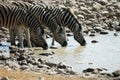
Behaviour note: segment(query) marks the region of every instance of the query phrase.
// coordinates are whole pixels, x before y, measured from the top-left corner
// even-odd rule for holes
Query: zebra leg
[[[63,27],[64,37],[65,35],[65,40],[67,41],[66,29],[67,28]]]
[[[51,45],[54,46],[55,40],[53,36]]]
[[[15,35],[16,37],[15,32],[13,29],[8,30],[10,31],[10,37],[11,45],[12,45],[16,46],[15,41]]]
[[[18,28],[17,30],[16,28],[18,39],[20,44],[19,45],[20,49],[21,48],[25,47],[23,45],[23,36],[24,30],[20,28]]]
[[[30,32],[28,27],[25,31],[26,38],[28,43],[28,47],[31,48],[32,47],[30,39]]]

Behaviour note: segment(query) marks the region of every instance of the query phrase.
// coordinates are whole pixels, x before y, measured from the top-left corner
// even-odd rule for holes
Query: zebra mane
[[[66,8],[61,8],[68,13],[73,17],[74,17],[78,24],[80,29],[81,29],[81,25],[76,16],[74,13],[74,11],[73,11],[68,7]]]

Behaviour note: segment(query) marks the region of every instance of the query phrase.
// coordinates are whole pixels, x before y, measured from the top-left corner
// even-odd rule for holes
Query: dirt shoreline
[[[74,76],[70,77],[72,76],[67,76],[63,75],[65,76],[61,75],[50,75],[43,73],[37,73],[30,71],[22,71],[12,70],[8,70],[4,68],[0,68],[0,79],[4,77],[7,77],[11,80],[39,80],[40,77],[44,78],[46,80],[95,80],[97,79],[89,78],[82,78]]]

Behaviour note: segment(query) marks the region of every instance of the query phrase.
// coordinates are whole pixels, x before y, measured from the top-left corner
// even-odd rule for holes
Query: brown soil
[[[40,77],[44,77],[45,80],[95,80],[93,79],[84,78],[74,77],[67,76],[53,75],[49,75],[42,73],[29,72],[31,71],[27,72],[29,71],[23,71],[9,70],[1,68],[0,69],[0,78],[5,77],[7,77],[11,80],[39,80]]]

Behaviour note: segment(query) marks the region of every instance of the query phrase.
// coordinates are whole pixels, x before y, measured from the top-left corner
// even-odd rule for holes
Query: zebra
[[[16,34],[18,37],[20,43],[20,47],[23,48],[23,33],[27,34],[26,35],[26,36],[28,43],[29,47],[31,47],[30,37],[29,30],[29,29],[31,30],[31,34],[34,35],[38,36],[36,37],[40,36],[41,40],[43,43],[42,43],[44,46],[45,48],[47,45],[46,41],[42,38],[42,36],[44,33],[44,31],[39,22],[34,16],[29,13],[26,13],[26,11],[17,7],[4,4],[0,4],[0,25],[5,27],[9,29],[10,31],[10,37],[12,38],[11,36],[13,35],[13,31],[12,33],[13,29],[16,33]],[[39,33],[36,33],[37,30]],[[13,45],[14,43],[13,41],[13,43],[11,42]]]
[[[52,8],[54,9],[50,9],[56,18],[60,26],[67,27],[72,31],[74,35],[74,39],[79,43],[80,43],[81,46],[85,46],[86,45],[86,41],[83,36],[82,32],[82,28],[80,23],[79,22],[73,14],[70,9],[71,8],[59,8],[61,9],[57,8]],[[63,29],[65,29],[64,27]]]
[[[12,2],[12,5],[19,6],[17,7],[22,8],[26,10],[27,11],[31,12],[31,14],[32,14],[38,18],[41,24],[45,26],[50,29],[51,33],[52,31],[53,36],[58,43],[62,45],[61,46],[65,47],[66,45],[67,47],[67,42],[64,35],[64,31],[62,29],[57,23],[56,19],[55,18],[52,14],[50,10],[47,10],[36,5],[29,4],[25,2]]]
[[[65,27],[66,27],[72,31],[74,35],[74,39],[79,43],[80,43],[81,46],[85,46],[86,45],[86,41],[83,36],[82,32],[82,28],[81,25],[75,16],[70,9],[71,8],[62,7],[58,7],[48,6],[44,4],[38,4],[40,3],[36,4],[40,6],[38,7],[46,8],[44,9],[50,10],[57,20],[57,22],[59,25],[59,26],[63,27],[63,31],[65,31]]]
[[[37,4],[38,6],[45,9],[46,10],[47,10],[51,11],[54,16],[55,16],[56,20],[60,27],[62,27],[62,28],[64,32],[65,33],[65,27],[67,27],[72,31],[74,35],[74,39],[83,46],[86,45],[86,41],[83,36],[82,33],[82,29],[81,25],[77,19],[74,15],[69,8],[65,8],[61,7],[62,8],[56,7],[47,6],[46,4]],[[54,44],[54,42],[51,43]],[[65,34],[63,35],[66,36]]]

